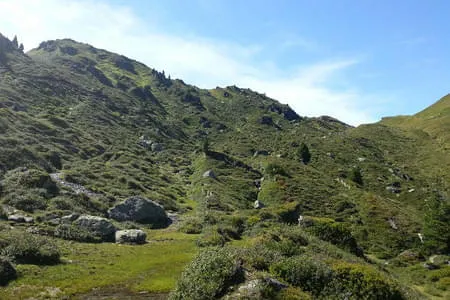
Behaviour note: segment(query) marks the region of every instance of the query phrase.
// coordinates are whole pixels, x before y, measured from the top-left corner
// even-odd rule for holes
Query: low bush
[[[404,299],[399,286],[391,280],[372,267],[365,265],[341,262],[333,266],[333,280],[327,287],[327,294],[331,294],[336,295],[337,298],[355,299],[375,299],[398,300]]]
[[[212,226],[205,229],[204,229],[202,234],[197,241],[197,245],[200,247],[220,246],[224,246],[225,244],[229,239],[222,234],[217,226]]]
[[[277,251],[269,248],[264,245],[260,244],[256,244],[256,245],[248,249],[244,249],[242,254],[244,262],[247,268],[258,270],[268,270],[271,264],[275,261],[279,261],[283,256]]]
[[[102,238],[85,229],[75,226],[68,224],[62,224],[58,226],[57,226],[54,233],[55,236],[66,240],[72,240],[80,242],[93,243],[98,243],[102,242]]]
[[[306,256],[295,256],[283,260],[274,264],[270,267],[270,271],[284,280],[293,285],[299,287],[304,291],[308,291],[315,295],[320,294],[323,289],[333,280],[333,272],[327,265],[313,258]]]
[[[4,236],[3,239],[7,245],[1,250],[1,254],[6,257],[9,257],[18,263],[44,265],[50,265],[58,263],[60,258],[60,253],[58,248],[55,243],[48,238],[23,232],[19,233],[18,232],[14,233],[11,232]]]
[[[345,224],[341,223],[334,222],[333,220],[324,218],[314,218],[308,217],[303,221],[305,230],[306,230],[316,236],[322,240],[329,242],[349,252],[358,256],[363,256],[362,249],[358,245],[356,240],[353,236],[351,232]]]
[[[203,226],[202,221],[200,218],[196,217],[186,217],[181,223],[179,229],[182,232],[189,234],[198,234],[202,232]]]
[[[215,248],[203,251],[187,266],[176,286],[175,290],[171,294],[169,299],[174,300],[206,300],[218,298],[226,292],[228,287],[242,281],[243,279],[243,272],[239,263],[233,250],[228,248]]]
[[[0,258],[0,285],[3,286],[7,284],[12,280],[13,280],[17,278],[17,272],[9,261],[3,258]]]

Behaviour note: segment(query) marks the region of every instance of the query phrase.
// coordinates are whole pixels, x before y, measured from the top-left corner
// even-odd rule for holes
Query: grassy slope
[[[283,214],[285,210],[294,212],[291,222],[298,214],[333,218],[349,226],[366,252],[383,257],[392,257],[405,249],[418,246],[417,232],[421,230],[423,201],[431,196],[433,188],[446,191],[449,173],[443,162],[447,162],[448,138],[446,134],[448,101],[444,99],[431,108],[413,117],[386,119],[380,123],[353,128],[329,118],[301,118],[291,122],[280,113],[286,108],[274,100],[249,90],[233,87],[202,90],[185,84],[179,80],[169,80],[163,74],[132,60],[70,40],[46,42],[26,55],[12,50],[6,53],[7,61],[0,85],[0,130],[1,134],[0,168],[3,173],[18,166],[37,166],[51,172],[61,169],[67,177],[105,195],[103,205],[98,209],[73,204],[72,210],[102,214],[106,207],[130,195],[139,194],[154,199],[168,208],[182,212],[194,208],[188,215],[199,217],[203,222],[212,215],[224,227],[234,217],[245,218],[247,230],[271,214]],[[136,144],[141,134],[164,145],[164,151],[155,153]],[[304,166],[297,155],[298,145],[303,141],[310,147],[312,162]],[[99,246],[119,255],[123,248],[112,245],[76,245],[75,250],[91,252]],[[361,169],[365,185],[359,186],[351,181],[349,175],[355,166]],[[270,164],[280,165],[287,175],[270,175],[266,168]],[[200,149],[206,136],[215,155],[205,156]],[[386,186],[398,181],[403,191],[397,195],[387,191]],[[208,169],[214,170],[219,180],[204,179],[201,174]],[[250,208],[257,198],[267,207],[260,213]],[[53,165],[49,158],[54,151],[61,157],[62,166]],[[265,177],[260,193],[252,182],[261,177]],[[47,212],[59,210],[50,198],[47,204]],[[139,255],[146,256],[152,244],[139,248]],[[273,124],[260,124],[262,116],[272,117]],[[166,247],[182,247],[187,242],[177,240]],[[37,279],[27,275],[18,281],[18,285]],[[214,205],[206,201],[208,190],[214,194]],[[107,267],[99,276],[100,280],[116,267]],[[69,265],[48,268],[69,268],[71,272],[80,272]],[[389,219],[394,219],[399,229],[390,228]],[[252,155],[258,150],[268,151],[270,155]],[[130,262],[132,276],[139,273]],[[403,179],[401,174],[406,174],[415,180]],[[100,257],[93,264],[104,265]],[[156,286],[145,286],[151,290],[158,291]],[[110,283],[117,279],[106,277]],[[349,203],[351,208],[340,209]],[[75,286],[80,291],[88,290]]]

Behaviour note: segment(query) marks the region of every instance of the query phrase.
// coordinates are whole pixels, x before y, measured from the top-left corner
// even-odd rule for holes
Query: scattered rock
[[[19,223],[33,223],[34,221],[33,217],[21,215],[22,214],[13,214],[8,216],[8,221],[11,221]]]
[[[82,215],[72,223],[73,225],[81,228],[92,233],[94,235],[100,237],[104,241],[114,241],[114,236],[116,229],[112,223],[108,219],[96,216],[86,215]]]
[[[240,299],[262,299],[262,293],[265,287],[269,287],[274,290],[278,291],[282,289],[287,288],[288,286],[273,278],[268,277],[263,279],[257,279],[251,280],[245,283],[238,288],[237,294],[233,295]],[[233,296],[232,299],[236,299]]]
[[[392,193],[398,194],[401,193],[401,189],[393,186],[388,186],[387,185],[386,190],[391,192]]]
[[[77,213],[72,213],[72,214],[61,217],[61,223],[68,224],[72,223],[74,221],[79,218],[80,215]]]
[[[421,256],[416,252],[408,249],[400,253],[396,258],[405,263],[413,264],[416,263],[422,259],[424,258]]]
[[[432,255],[429,259],[430,263],[434,265],[439,266],[448,265],[450,262],[450,256],[444,255]]]
[[[420,233],[417,234],[422,244],[424,243],[423,235]]]
[[[256,209],[260,209],[264,207],[265,206],[261,201],[257,200],[254,202],[254,208]]]
[[[120,221],[134,221],[140,223],[146,224],[150,224],[156,227],[164,227],[170,224],[170,220],[167,215],[163,207],[157,203],[151,200],[138,196],[134,196],[129,198],[123,202],[117,205],[109,210],[109,217],[115,220]]]
[[[204,172],[202,176],[204,177],[202,178],[208,178],[217,179],[215,173],[214,174],[213,170],[206,170],[208,171]]]
[[[358,157],[357,161],[358,160],[359,162],[363,162],[367,159],[364,157]]]
[[[434,270],[439,269],[439,267],[431,263],[427,263],[427,262],[423,264],[423,267],[429,270]]]
[[[260,190],[261,188],[262,180],[264,179],[260,178],[262,179],[258,179],[254,180],[254,186]]]
[[[146,240],[147,235],[144,231],[137,229],[130,229],[128,230],[122,230],[116,231],[115,235],[115,239],[116,243],[121,243],[140,244],[144,244]]]
[[[263,156],[267,156],[269,155],[269,151],[265,150],[257,150],[255,151],[253,156],[256,157],[260,155]]]
[[[388,221],[389,224],[392,229],[397,230],[398,230],[398,227],[395,222],[393,218],[389,218]]]

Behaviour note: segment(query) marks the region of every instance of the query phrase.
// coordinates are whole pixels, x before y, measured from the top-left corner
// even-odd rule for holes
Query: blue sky
[[[0,32],[10,37],[16,33],[27,49],[35,47],[43,40],[68,37],[126,55],[187,82],[205,88],[235,84],[242,87],[249,87],[290,105],[300,114],[309,116],[330,115],[355,125],[379,120],[383,116],[416,113],[449,92],[450,74],[450,44],[448,20],[450,2],[433,0],[424,1],[318,0],[267,1],[201,0],[184,1],[178,0],[153,1],[121,0],[102,1],[82,0],[0,1]]]

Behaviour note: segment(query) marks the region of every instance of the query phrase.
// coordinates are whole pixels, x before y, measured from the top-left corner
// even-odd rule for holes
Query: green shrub
[[[324,218],[313,218],[309,217],[303,221],[306,230],[316,236],[322,240],[329,242],[333,244],[358,256],[362,256],[363,254],[362,249],[358,245],[356,240],[353,236],[351,232],[345,224],[341,223],[334,222],[333,220]]]
[[[215,226],[211,226],[204,229],[202,234],[197,241],[197,245],[200,247],[220,246],[224,246],[227,241],[229,240],[228,238],[224,236],[222,232],[220,232],[219,227]]]
[[[362,175],[361,170],[360,168],[354,168],[351,170],[350,177],[351,180],[359,185],[363,185],[363,179]]]
[[[333,266],[333,280],[326,289],[326,294],[331,294],[336,295],[337,298],[355,299],[376,299],[397,300],[404,299],[398,285],[376,270],[372,267],[358,264],[352,264],[344,262],[341,262]]]
[[[242,269],[238,263],[234,252],[228,248],[213,248],[201,252],[186,268],[177,284],[176,288],[171,294],[169,299],[174,300],[207,300],[217,298],[221,296],[226,292],[228,287],[243,280],[243,273]]]
[[[275,175],[288,176],[288,174],[284,168],[280,165],[276,163],[272,162],[273,163],[268,163],[265,168],[265,174],[267,174],[269,176],[274,177]]]
[[[8,233],[4,238],[7,244],[1,251],[2,256],[10,257],[19,263],[45,265],[49,265],[58,263],[60,258],[60,253],[58,248],[55,243],[48,238],[42,236],[34,235],[22,232],[20,233]]]
[[[270,266],[273,262],[281,259],[282,255],[277,251],[269,248],[262,244],[257,244],[250,248],[243,250],[243,258],[245,263],[248,268],[252,268],[258,270],[268,270]]]
[[[54,234],[57,237],[67,240],[72,240],[81,242],[92,243],[98,243],[102,242],[102,238],[85,229],[75,226],[68,224],[61,224],[56,227]]]
[[[331,282],[333,273],[331,269],[325,264],[313,258],[305,256],[295,256],[283,260],[274,264],[270,267],[270,271],[289,283],[298,287],[305,291],[309,291],[316,295],[318,294]]]
[[[3,286],[7,284],[8,284],[8,282],[17,278],[17,273],[16,271],[9,261],[3,258],[0,258],[0,285]]]
[[[187,217],[181,222],[179,230],[182,232],[189,234],[198,234],[202,232],[203,226],[201,219],[197,217]]]
[[[29,189],[29,190],[13,192],[6,195],[3,201],[7,204],[21,210],[32,213],[36,210],[42,210],[47,208],[47,201],[44,197],[46,192],[42,189]]]
[[[47,197],[51,197],[58,194],[58,188],[47,173],[45,171],[36,169],[30,169],[22,167],[9,171],[5,174],[5,178],[2,182],[2,192],[5,193],[14,192],[18,190],[31,189],[33,188],[44,189]]]

